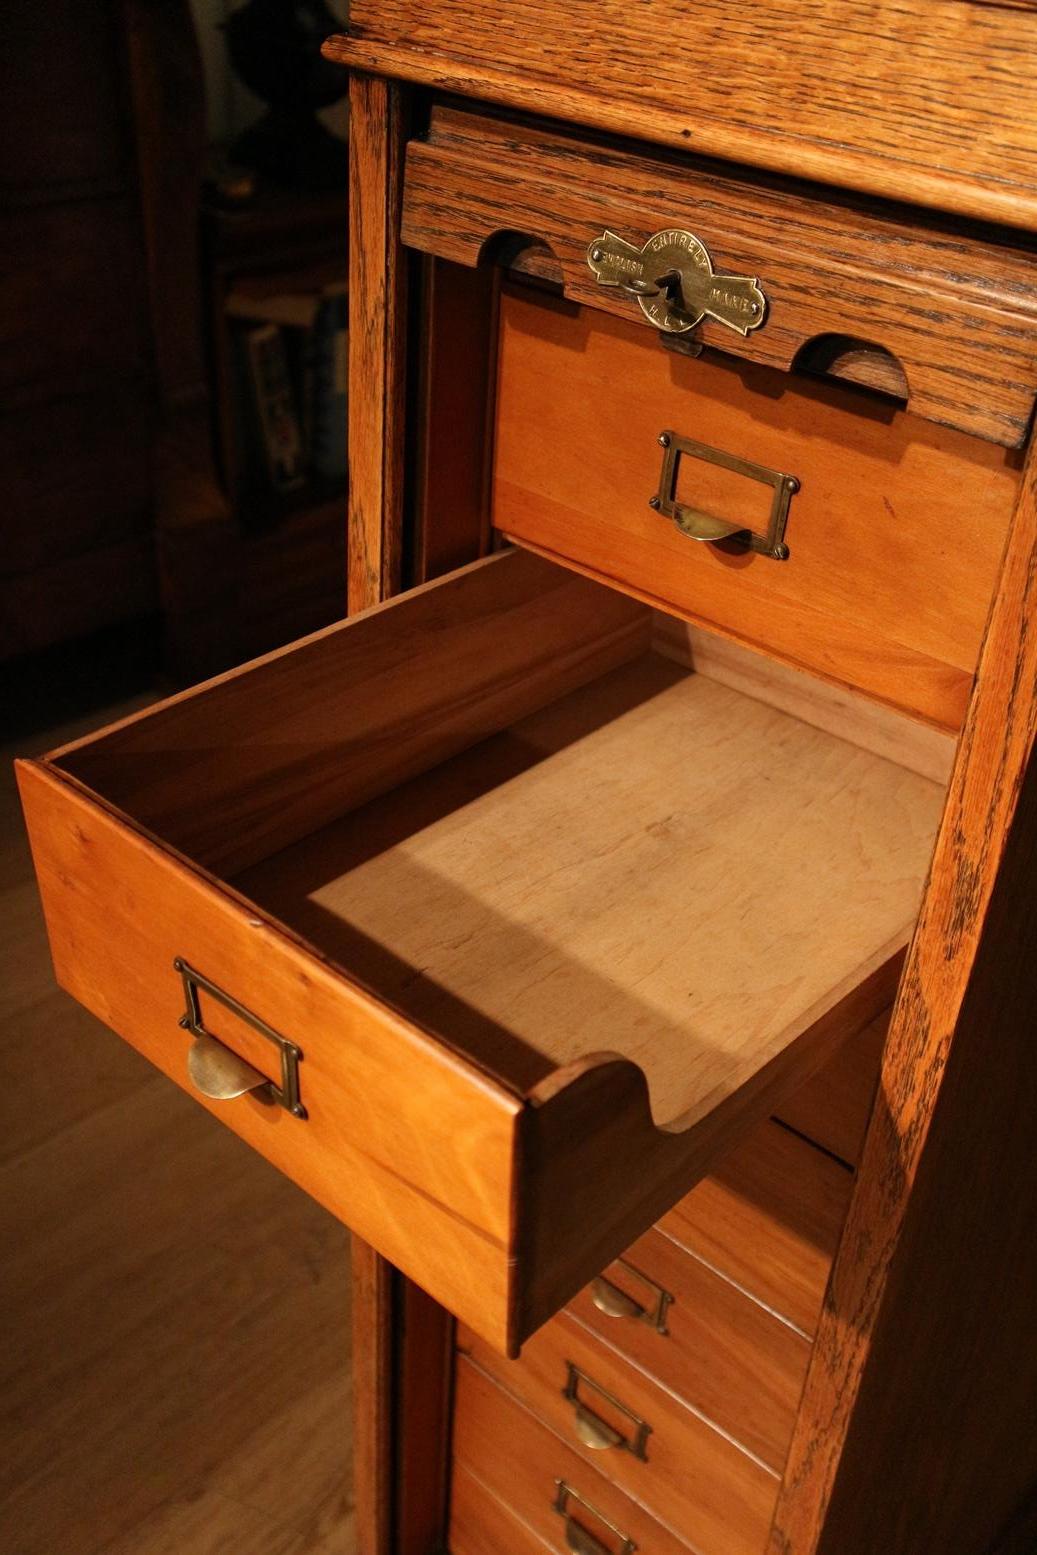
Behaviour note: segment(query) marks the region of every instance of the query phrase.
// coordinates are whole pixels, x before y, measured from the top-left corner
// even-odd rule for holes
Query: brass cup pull
[[[178,956],[172,965],[182,979],[186,1010],[179,1020],[180,1026],[195,1038],[187,1056],[188,1074],[199,1091],[211,1099],[229,1100],[251,1092],[264,1094],[297,1118],[305,1119],[307,1115],[299,1095],[299,1064],[303,1056],[301,1049]],[[280,1065],[280,1085],[269,1079],[223,1044],[203,1023],[200,999],[201,990],[270,1042],[278,1053]]]
[[[583,1443],[594,1450],[603,1450],[624,1446],[625,1439],[622,1434],[611,1426],[583,1404],[577,1403],[575,1407],[575,1426],[576,1434]]]
[[[558,1478],[553,1510],[563,1519],[567,1546],[576,1555],[633,1555],[638,1546],[608,1518],[564,1481]],[[611,1533],[615,1535],[617,1542],[614,1548],[596,1537],[575,1518],[569,1509],[571,1503],[575,1503]]]
[[[658,492],[649,499],[649,506],[671,520],[684,536],[707,544],[732,539],[747,549],[780,561],[788,560],[789,548],[785,541],[790,501],[801,486],[797,478],[666,430],[657,437],[663,453]],[[766,532],[762,533],[677,500],[677,490],[680,462],[683,457],[694,458],[727,470],[771,488],[772,498]]]
[[[211,1036],[202,1036],[195,1039],[188,1053],[187,1066],[190,1077],[199,1091],[210,1098],[219,1100],[232,1099],[268,1085],[267,1078]]]
[[[617,1259],[617,1263],[630,1278],[645,1288],[650,1298],[649,1302],[641,1302],[603,1275],[597,1277],[591,1284],[590,1291],[593,1305],[606,1316],[640,1322],[650,1327],[663,1336],[668,1336],[667,1315],[674,1298],[654,1281],[643,1274],[624,1259]]]
[[[575,1434],[583,1444],[596,1451],[615,1449],[626,1451],[643,1461],[647,1461],[646,1443],[652,1428],[633,1411],[571,1362],[567,1362],[567,1382],[561,1393],[573,1405]],[[627,1433],[614,1426],[589,1405],[585,1396],[587,1392],[608,1405],[630,1425]]]

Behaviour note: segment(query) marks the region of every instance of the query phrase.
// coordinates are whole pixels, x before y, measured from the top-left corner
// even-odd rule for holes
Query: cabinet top
[[[961,214],[1037,231],[1037,0],[696,0],[463,0],[353,0],[349,33],[328,40],[326,56],[354,67],[617,133]]]

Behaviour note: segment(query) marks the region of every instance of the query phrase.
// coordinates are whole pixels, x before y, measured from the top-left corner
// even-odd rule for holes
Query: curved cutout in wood
[[[797,351],[793,361],[793,369],[862,386],[906,404],[910,396],[910,387],[906,371],[897,357],[884,346],[854,336],[835,333],[825,333],[808,339]]]
[[[539,282],[561,288],[564,283],[563,269],[554,251],[541,237],[518,230],[498,229],[483,241],[479,252],[478,263],[498,266],[512,275],[529,277]]]

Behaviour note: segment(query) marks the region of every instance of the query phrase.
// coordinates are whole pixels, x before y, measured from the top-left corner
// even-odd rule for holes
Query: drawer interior
[[[439,685],[400,718],[394,704],[411,677],[406,642],[391,645],[396,662],[379,670],[335,648],[335,634],[319,639],[327,662],[315,677],[312,652],[276,657],[191,695],[61,758],[60,763],[200,864],[211,868],[382,1000],[524,1095],[593,1053],[619,1054],[644,1071],[655,1123],[683,1130],[740,1088],[850,993],[894,962],[911,932],[942,801],[931,753],[911,767],[804,719],[717,677],[707,648],[696,671],[690,646],[646,607],[517,552],[482,566],[513,578],[526,608],[499,600],[498,632],[514,636],[507,680],[481,694],[507,718],[529,631],[528,668],[580,601],[585,658],[576,675],[528,684],[528,713],[437,761],[444,717]],[[385,771],[357,786],[379,750]],[[375,693],[392,722],[372,726]],[[427,744],[416,753],[407,746],[424,728]]]
[[[59,751],[23,778],[61,981],[182,1084],[187,1084],[174,959],[181,957],[302,1047],[303,1123],[243,1100],[219,1114],[439,1299],[503,1350],[514,1348],[700,1179],[732,1144],[890,1003],[918,907],[943,797],[951,740],[897,713],[842,695],[657,613],[636,599],[520,549],[493,556]],[[215,1004],[218,1035],[254,1066],[264,1041]]]

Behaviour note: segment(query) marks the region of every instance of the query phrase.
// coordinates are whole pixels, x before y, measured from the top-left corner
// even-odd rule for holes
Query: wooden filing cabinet
[[[66,987],[355,1231],[358,1502],[362,1555],[476,1555],[571,1548],[585,1555],[1025,1555],[1037,1545],[1032,1108],[1037,1099],[1035,934],[1037,483],[1027,443],[1037,389],[1037,102],[1034,7],[961,0],[611,6],[353,0],[350,34],[326,47],[351,70],[350,620],[20,770],[58,976]]]

